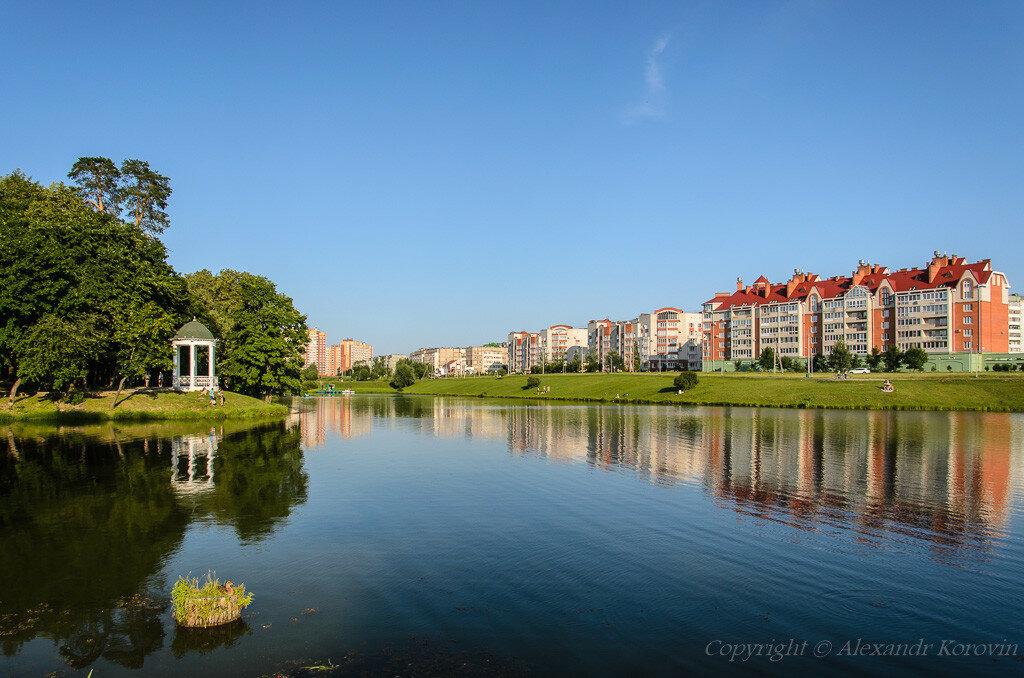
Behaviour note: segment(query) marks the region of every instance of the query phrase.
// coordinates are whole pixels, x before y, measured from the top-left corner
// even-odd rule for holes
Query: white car
[[[867,374],[872,373],[870,369],[866,367],[862,367],[858,368],[850,369],[849,372],[851,374]]]

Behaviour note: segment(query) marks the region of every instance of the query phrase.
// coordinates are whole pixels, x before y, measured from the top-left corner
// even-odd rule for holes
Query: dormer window
[[[973,298],[974,287],[973,282],[969,279],[963,281],[962,288],[962,296],[965,298]]]

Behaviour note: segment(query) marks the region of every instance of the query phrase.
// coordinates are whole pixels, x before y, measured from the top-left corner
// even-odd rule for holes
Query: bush
[[[698,383],[698,378],[696,372],[682,372],[676,376],[673,383],[677,389],[685,391],[696,387]]]
[[[539,377],[533,376],[529,376],[526,381],[525,389],[529,389],[538,388],[541,382]]]
[[[302,376],[303,380],[308,381],[314,381],[319,378],[319,374],[317,366],[315,363],[311,363],[311,364],[303,368],[302,372]]]
[[[401,364],[396,367],[393,377],[390,382],[391,387],[399,391],[414,384],[416,380],[415,374],[413,368],[407,364]]]

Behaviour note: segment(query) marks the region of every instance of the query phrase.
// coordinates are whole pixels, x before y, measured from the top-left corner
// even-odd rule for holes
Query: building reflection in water
[[[304,415],[303,424],[320,426],[323,421],[344,422],[343,436],[371,430],[371,419],[394,419],[424,434],[445,437],[504,439],[510,453],[559,462],[583,462],[600,469],[628,472],[658,485],[688,484],[704,488],[719,505],[751,517],[782,522],[802,529],[852,529],[865,544],[905,540],[929,542],[943,560],[959,549],[984,550],[1006,530],[1015,494],[1021,489],[1024,416],[1012,414],[942,413],[704,408],[507,404],[456,398],[378,397],[335,399]]]

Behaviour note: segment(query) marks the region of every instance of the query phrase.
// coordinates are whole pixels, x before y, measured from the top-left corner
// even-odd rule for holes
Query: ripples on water
[[[596,674],[756,671],[956,673],[965,670],[1004,673],[1022,666],[1016,659],[844,658],[735,662],[706,654],[707,643],[843,640],[1024,643],[1018,606],[1024,574],[1020,529],[1024,416],[1005,414],[913,413],[517,404],[423,397],[355,397],[299,402],[287,422],[214,426],[18,427],[0,430],[0,647],[7,672],[17,675],[92,667],[107,675],[144,668],[147,674],[257,675],[334,661],[337,674],[419,668],[422,672]],[[171,621],[166,596],[177,575],[213,567],[256,591],[256,603],[241,624],[209,634],[183,634]]]

